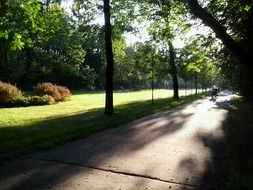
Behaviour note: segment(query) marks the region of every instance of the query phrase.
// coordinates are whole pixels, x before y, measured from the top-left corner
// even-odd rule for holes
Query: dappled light
[[[115,106],[115,115],[110,117],[103,115],[103,108],[96,108],[92,102],[87,102],[85,94],[82,99],[86,100],[84,104],[88,103],[90,107],[94,106],[93,109],[78,111],[80,107],[72,108],[72,114],[70,108],[74,105],[78,99],[73,102],[69,102],[70,106],[62,107],[55,107],[47,106],[40,110],[36,107],[30,108],[29,112],[24,112],[25,108],[6,109],[13,114],[9,114],[3,110],[3,113],[7,114],[6,120],[1,121],[2,125],[0,128],[0,145],[1,149],[0,160],[4,161],[10,158],[41,149],[45,149],[72,140],[85,137],[93,133],[104,130],[108,128],[115,127],[120,124],[124,123],[161,110],[164,110],[178,106],[198,98],[201,96],[192,96],[181,98],[181,101],[176,101],[171,98],[156,99],[155,106],[151,104],[150,100],[142,101],[138,96],[133,96],[130,92],[124,97],[129,97],[130,103],[122,97],[121,104]],[[147,92],[138,92],[143,96]],[[59,114],[65,110],[66,114],[65,115]],[[134,95],[139,93],[134,91]]]
[[[35,154],[29,156],[27,162],[31,161],[34,165],[27,169],[21,167],[19,172],[24,173],[23,175],[14,175],[3,168],[1,170],[7,180],[13,179],[16,183],[11,183],[13,189],[21,189],[24,187],[34,188],[37,184],[42,189],[46,186],[40,185],[41,181],[49,185],[49,188],[58,189],[69,189],[63,184],[70,184],[77,185],[77,181],[81,179],[90,181],[85,185],[83,181],[78,183],[91,190],[93,186],[86,186],[99,179],[100,182],[94,184],[93,188],[99,188],[103,180],[103,188],[109,187],[106,179],[114,181],[114,188],[121,188],[126,187],[127,189],[136,185],[141,188],[146,187],[163,188],[171,186],[175,189],[194,189],[203,185],[208,189],[210,185],[214,185],[212,180],[213,176],[212,169],[213,159],[216,159],[214,151],[220,151],[216,145],[223,140],[224,136],[222,126],[222,122],[226,119],[227,111],[222,107],[218,106],[230,97],[223,96],[215,103],[206,98],[187,105],[178,107],[171,110],[151,115],[134,121],[128,124],[93,135],[83,140],[60,146],[55,149]],[[14,169],[18,163],[13,162],[10,167]],[[29,179],[35,178],[35,175],[38,180],[29,182]],[[113,176],[120,173],[120,177]],[[50,170],[50,176],[46,175]],[[35,159],[36,164],[32,162]],[[123,183],[127,179],[127,183]]]
[[[252,133],[253,71],[253,1],[223,0],[147,0],[0,0],[0,190],[7,190],[70,190],[116,189],[145,190],[149,189],[196,190],[210,190],[253,189]]]

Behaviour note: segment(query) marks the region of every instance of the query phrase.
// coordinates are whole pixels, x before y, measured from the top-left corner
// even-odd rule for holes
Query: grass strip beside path
[[[14,159],[23,155],[41,150],[48,149],[60,144],[70,141],[87,137],[88,135],[129,122],[136,119],[159,111],[171,109],[172,108],[193,101],[202,97],[204,95],[191,95],[182,97],[178,101],[171,98],[163,98],[155,100],[155,104],[153,106],[150,100],[129,102],[121,104],[115,106],[115,114],[111,116],[107,116],[103,114],[104,109],[100,107],[84,111],[75,112],[71,114],[64,114],[47,117],[40,119],[36,119],[29,121],[29,117],[26,117],[26,113],[22,113],[16,117],[24,117],[27,119],[23,120],[17,119],[16,123],[14,115],[14,121],[4,121],[2,125],[0,123],[0,164],[2,164],[8,160]],[[44,114],[39,112],[39,107],[33,107],[25,109],[38,109],[38,114]],[[7,110],[11,112],[11,108]]]

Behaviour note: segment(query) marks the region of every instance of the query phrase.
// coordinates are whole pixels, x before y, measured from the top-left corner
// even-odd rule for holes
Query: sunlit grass
[[[82,112],[83,113],[88,111],[92,109],[103,108],[105,100],[105,94],[100,92],[94,93],[95,92],[89,93],[80,93],[82,92],[74,94],[71,98],[71,101],[59,103],[54,105],[42,106],[37,106],[18,108],[0,108],[0,127],[29,125],[28,124],[38,120],[49,119],[47,118],[54,117],[64,115],[69,115],[78,113]],[[142,91],[118,92],[114,93],[114,104],[116,105],[125,104],[130,102],[151,100],[151,90],[144,90]],[[172,90],[154,90],[154,98],[158,99],[171,97],[173,93]],[[185,91],[183,90],[179,92],[184,95]],[[187,94],[189,94],[193,91],[189,90],[188,89]]]
[[[105,96],[104,93],[85,93],[77,92],[73,94],[70,101],[48,106],[38,106],[22,108],[16,108],[0,109],[0,163],[11,158],[15,158],[24,154],[52,147],[58,144],[61,144],[67,141],[86,137],[87,135],[131,121],[135,119],[158,111],[172,108],[194,100],[202,96],[189,96],[180,98],[180,100],[173,100],[171,97],[173,92],[169,90],[158,90],[154,92],[155,104],[151,105],[151,91],[119,92],[114,94],[115,108],[115,115],[111,116],[107,116],[103,114],[104,100]]]

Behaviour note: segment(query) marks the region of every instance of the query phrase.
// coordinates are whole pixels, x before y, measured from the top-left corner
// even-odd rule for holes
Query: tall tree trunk
[[[4,79],[5,71],[4,73],[4,68],[6,68],[8,63],[8,59],[6,47],[6,40],[4,39],[0,39],[0,80],[3,80]]]
[[[105,109],[104,113],[110,115],[111,115],[114,113],[113,104],[113,69],[114,63],[112,45],[112,35],[110,19],[110,0],[104,0],[104,11],[105,27],[105,41],[106,59],[107,63],[106,68],[106,85],[105,83],[106,92]]]
[[[171,71],[173,83],[173,98],[175,99],[179,99],[178,87],[178,83],[177,70],[175,63],[175,55],[174,48],[171,42],[169,42],[169,52],[170,60],[169,60],[171,68]]]
[[[152,68],[152,76],[151,81],[152,79],[151,83],[152,97],[152,104],[154,104],[154,64],[153,59],[151,64]]]
[[[185,96],[187,96],[187,82],[188,81],[184,80],[185,86]]]
[[[6,67],[7,63],[7,58],[6,43],[6,39],[2,36],[0,39],[0,73],[1,71],[0,80],[1,80],[3,72],[4,67]],[[0,19],[1,17],[5,18],[4,16],[6,15],[7,9],[7,0],[1,0],[0,3]],[[2,29],[4,29],[6,26],[6,22],[3,22],[3,24],[1,24]]]
[[[196,73],[194,77],[195,89],[195,95],[199,94],[198,93],[198,77]]]

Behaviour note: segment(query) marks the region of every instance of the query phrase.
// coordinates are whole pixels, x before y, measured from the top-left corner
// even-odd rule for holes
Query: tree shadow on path
[[[200,190],[231,190],[248,189],[252,189],[253,185],[252,182],[252,173],[253,165],[251,160],[252,154],[252,143],[250,139],[253,133],[252,127],[247,126],[242,124],[253,116],[248,113],[241,111],[242,107],[231,108],[230,102],[227,100],[223,100],[225,101],[216,102],[212,109],[219,110],[230,110],[227,116],[219,128],[216,133],[212,134],[201,133],[197,134],[196,139],[209,149],[211,153],[211,159],[205,163],[205,169],[202,175],[199,176],[198,185],[193,189]],[[198,167],[198,161],[194,157],[188,156],[190,157],[181,161],[181,168],[187,168],[187,163],[192,162],[190,167],[188,168],[189,172],[194,173]],[[251,112],[252,114],[253,108],[252,103]],[[243,122],[243,118],[247,119]]]
[[[68,180],[81,173],[83,175],[95,169],[103,170],[108,172],[112,171],[121,173],[121,169],[114,165],[111,165],[111,158],[117,158],[116,162],[124,164],[128,162],[127,157],[132,155],[150,145],[154,142],[164,137],[168,137],[181,130],[185,122],[193,115],[181,112],[188,106],[184,105],[171,110],[154,114],[137,120],[131,123],[93,135],[83,140],[63,145],[55,149],[30,156],[26,159],[14,162],[1,168],[0,187],[6,187],[4,189],[42,189],[51,188]],[[61,127],[58,123],[71,124],[78,122],[85,122],[85,118],[89,117],[93,117],[93,113],[85,113],[43,121],[38,127],[43,126],[43,122],[49,122],[59,127],[59,136]],[[108,122],[108,117],[112,127],[118,123],[114,121],[115,116],[102,116],[100,121],[101,127],[98,131],[103,129],[103,122]],[[116,116],[120,114],[126,118],[130,108],[133,112],[130,114],[137,114],[134,112],[136,103],[131,107],[131,103],[118,108],[118,110],[123,109],[126,105],[128,109],[125,113],[117,113]],[[148,154],[143,156],[142,162],[149,158]],[[132,173],[126,167],[125,174]],[[80,128],[72,129],[77,133]],[[80,132],[80,137],[87,135]],[[136,158],[136,163],[140,161]],[[71,140],[71,132],[69,138]]]

